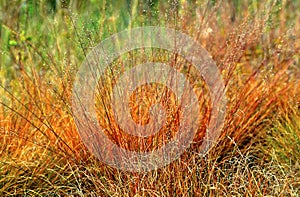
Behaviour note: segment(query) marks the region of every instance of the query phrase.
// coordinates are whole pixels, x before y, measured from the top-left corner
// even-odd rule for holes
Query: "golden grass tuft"
[[[1,46],[5,53],[1,54],[0,87],[0,196],[19,195],[29,195],[52,196],[56,195],[97,196],[203,196],[252,195],[296,196],[300,189],[299,159],[300,155],[299,114],[300,91],[299,80],[299,23],[291,19],[296,17],[290,11],[300,5],[293,1],[285,1],[280,4],[276,1],[261,3],[255,1],[248,7],[247,3],[234,4],[218,1],[214,4],[200,1],[194,4],[188,1],[179,1],[181,8],[162,3],[158,4],[156,9],[160,11],[157,17],[168,26],[187,33],[204,46],[212,56],[225,79],[228,103],[225,123],[217,144],[205,157],[201,157],[197,152],[210,117],[208,92],[202,79],[192,72],[192,66],[182,60],[174,61],[174,54],[166,54],[158,49],[139,55],[137,50],[128,55],[137,62],[147,60],[174,62],[173,66],[189,76],[194,85],[202,111],[201,124],[193,143],[181,157],[169,165],[155,171],[144,173],[131,173],[112,168],[103,164],[89,152],[80,139],[71,113],[71,102],[72,86],[79,64],[82,60],[87,49],[98,41],[99,37],[106,36],[123,25],[122,20],[112,23],[110,18],[100,18],[101,24],[106,26],[88,30],[86,26],[80,28],[80,12],[85,12],[78,10],[78,19],[63,8],[41,24],[41,18],[46,18],[44,13],[26,19],[35,22],[31,30],[17,25],[19,20],[24,20],[14,15],[4,18],[1,27]],[[149,85],[132,95],[131,111],[133,118],[145,124],[149,120],[148,111],[151,104],[160,102],[164,107],[171,109],[167,117],[169,124],[165,126],[157,136],[144,139],[133,138],[120,130],[113,119],[113,113],[107,107],[109,93],[113,84],[111,71],[107,71],[106,80],[108,87],[99,87],[95,104],[101,124],[108,129],[107,135],[119,145],[129,150],[150,151],[163,145],[172,138],[178,125],[178,108],[173,93],[157,85]],[[150,7],[144,14],[142,2],[136,2],[131,9],[141,13],[141,18],[129,22],[132,27],[143,24],[143,20],[148,17],[151,24],[159,23],[151,13]],[[121,60],[116,60],[114,70],[123,72],[128,63]],[[34,34],[34,29],[49,29],[49,37],[43,32],[39,35]],[[3,5],[7,13],[13,13],[17,10]],[[228,9],[239,9],[242,11],[228,12]],[[159,98],[154,96],[158,93],[165,96]],[[26,30],[26,35],[22,34],[22,28]],[[87,10],[92,9],[92,5],[86,7]],[[36,35],[40,38],[28,38]],[[44,9],[42,2],[39,9]],[[285,25],[293,23],[292,27]],[[18,43],[14,46],[12,40]]]

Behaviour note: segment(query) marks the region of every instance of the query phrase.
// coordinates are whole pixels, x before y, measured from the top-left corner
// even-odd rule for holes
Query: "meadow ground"
[[[175,0],[165,1],[141,1],[135,0],[119,1],[91,0],[86,2],[77,0],[61,1],[49,0],[45,1],[23,0],[6,1],[2,0],[0,4],[0,44],[0,196],[16,195],[29,196],[205,196],[298,196],[300,192],[300,50],[300,1],[290,0],[204,1]],[[122,171],[105,165],[89,152],[81,140],[76,127],[71,108],[73,83],[80,65],[89,51],[106,37],[123,30],[150,25],[173,28],[190,36],[204,47],[211,55],[222,75],[226,88],[227,107],[224,125],[216,145],[203,157],[197,154],[203,135],[210,117],[209,95],[203,79],[192,72],[180,56],[173,66],[194,80],[194,89],[198,95],[202,113],[199,130],[191,146],[174,162],[157,170],[142,173]],[[173,62],[175,55],[157,49],[133,51],[116,60],[111,66],[112,70],[106,72],[102,80],[110,84],[98,89],[97,98],[95,102],[99,120],[112,141],[128,150],[142,151],[154,149],[165,144],[163,132],[145,141],[123,134],[111,118],[113,112],[107,108],[111,89],[113,73],[122,73],[130,61],[135,63],[168,61]],[[165,94],[164,100],[156,101],[154,94],[161,90],[159,86],[144,86],[147,95],[135,94],[142,98],[131,105],[133,115],[136,111],[138,121],[147,121],[147,111],[152,102],[162,102],[164,106],[176,110],[176,105],[172,94]],[[179,116],[170,112],[167,120],[171,123],[162,130],[172,137],[176,131]],[[140,109],[141,104],[146,104],[145,109]],[[188,67],[180,67],[185,63]]]

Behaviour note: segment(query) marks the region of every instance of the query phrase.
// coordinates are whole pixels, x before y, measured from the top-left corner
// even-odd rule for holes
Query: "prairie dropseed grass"
[[[1,20],[0,92],[0,196],[18,195],[61,196],[69,195],[82,196],[233,196],[298,196],[300,188],[299,159],[300,155],[299,114],[300,91],[299,87],[299,31],[299,12],[295,11],[300,5],[298,1],[210,1],[122,1],[113,3],[106,1],[49,1],[45,2],[20,0],[11,2],[0,2]],[[180,107],[173,92],[160,84],[150,84],[139,87],[131,95],[129,103],[131,116],[135,122],[145,125],[151,121],[151,105],[160,104],[166,111],[166,123],[157,135],[143,138],[130,135],[122,131],[114,119],[114,113],[110,105],[110,96],[117,79],[127,70],[136,65],[147,62],[166,62],[188,77],[197,96],[200,109],[199,126],[192,144],[179,158],[168,165],[153,171],[141,173],[121,171],[104,164],[86,148],[77,130],[72,111],[72,88],[79,66],[91,49],[104,39],[122,30],[148,25],[174,28],[192,37],[208,51],[221,73],[225,83],[227,103],[225,122],[217,142],[204,157],[198,154],[207,125],[211,118],[211,106],[208,87],[202,77],[196,73],[193,66],[178,55],[159,49],[143,49],[131,51],[114,61],[101,78],[97,87],[94,106],[97,110],[97,117],[107,136],[116,144],[124,149],[138,151],[151,151],[159,148],[175,137],[180,119]]]

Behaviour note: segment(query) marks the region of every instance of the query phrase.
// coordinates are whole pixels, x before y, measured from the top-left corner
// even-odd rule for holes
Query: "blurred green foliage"
[[[71,64],[78,65],[83,59],[85,54],[94,46],[102,40],[117,32],[121,31],[127,28],[150,25],[161,26],[168,26],[178,28],[181,12],[189,12],[190,17],[195,17],[198,8],[205,10],[205,6],[217,6],[220,1],[172,0],[165,1],[151,0],[142,1],[138,0],[120,0],[116,1],[100,0],[90,0],[86,1],[74,0],[14,0],[10,1],[0,0],[0,43],[1,47],[0,60],[0,73],[1,81],[8,81],[15,78],[18,72],[23,66],[30,72],[29,64],[39,69],[46,69],[50,66],[55,66],[62,72],[67,59]],[[268,18],[269,28],[274,27],[274,24],[279,25],[280,21],[279,11],[282,9],[282,1],[264,1],[252,0],[244,1],[234,0],[229,2],[230,8],[229,14],[233,23],[238,18],[243,18],[243,11],[248,9],[255,16],[258,7],[265,6],[271,2],[276,3],[272,12],[272,17]],[[295,7],[299,6],[299,2],[295,1],[289,1],[286,5],[290,7]],[[218,22],[222,23],[222,18],[220,17]],[[292,19],[296,13],[291,13]],[[189,5],[184,7],[185,3]]]

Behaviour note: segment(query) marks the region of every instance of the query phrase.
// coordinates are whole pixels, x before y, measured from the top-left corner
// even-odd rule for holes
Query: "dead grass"
[[[81,50],[85,51],[97,41],[100,29],[89,30],[78,26],[80,20],[73,16],[72,21],[67,11],[60,11],[43,24],[38,23],[35,28],[49,28],[50,38],[46,37],[45,32],[41,33],[40,38],[24,39],[20,28],[14,28],[20,18],[13,16],[4,19],[1,27],[2,49],[6,53],[1,55],[1,66],[0,129],[0,192],[2,196],[17,195],[64,196],[68,195],[81,196],[89,195],[94,196],[245,196],[297,196],[300,189],[299,161],[300,154],[299,143],[299,94],[299,22],[294,21],[299,15],[290,13],[293,7],[300,7],[295,1],[289,1],[279,4],[274,1],[269,4],[258,3],[247,8],[247,3],[239,5],[240,12],[234,16],[227,10],[234,5],[217,1],[215,5],[199,2],[195,4],[182,1],[182,8],[171,15],[173,7],[162,3],[156,9],[166,9],[169,14],[164,22],[170,27],[174,27],[192,36],[209,51],[221,71],[226,83],[228,104],[225,124],[217,145],[204,158],[197,154],[205,126],[209,120],[209,104],[202,80],[190,72],[189,65],[180,70],[199,80],[195,87],[204,114],[201,118],[201,126],[192,145],[178,160],[158,170],[146,173],[133,173],[120,171],[103,164],[89,152],[80,140],[71,112],[71,100],[72,86],[79,63],[83,57]],[[155,100],[152,93],[165,90],[154,85],[146,87],[146,96],[137,91],[138,103],[132,103],[132,114],[138,114],[138,106],[142,103],[147,106],[160,101],[165,107],[173,109],[167,117],[170,123],[158,136],[145,139],[135,139],[121,132],[112,119],[111,111],[98,103],[100,118],[108,111],[108,117],[102,124],[109,129],[109,137],[118,144],[130,150],[148,151],[164,145],[167,133],[172,137],[178,122],[177,108],[174,96],[168,90],[162,100]],[[135,53],[131,54],[137,63],[144,58],[160,61],[166,57],[172,62],[174,55],[156,52],[162,56],[139,56]],[[147,111],[149,107],[145,107],[141,116],[136,117],[137,121],[147,122]],[[106,17],[103,23],[109,25],[111,31],[117,30],[118,21],[111,25]],[[99,98],[109,103],[107,96],[99,89]],[[121,70],[125,62],[115,61],[116,70]],[[152,24],[159,23],[154,18],[148,17],[149,11],[140,18],[150,18]],[[7,47],[7,40],[15,40],[19,45]],[[34,36],[33,30],[26,30],[27,37]],[[179,68],[184,61],[179,61],[173,66]],[[142,9],[142,3],[138,3],[137,10]],[[141,24],[137,19],[131,26]],[[7,12],[15,12],[11,7]],[[107,72],[108,80],[112,76]],[[82,39],[83,35],[90,39]],[[286,25],[293,22],[294,26]]]

